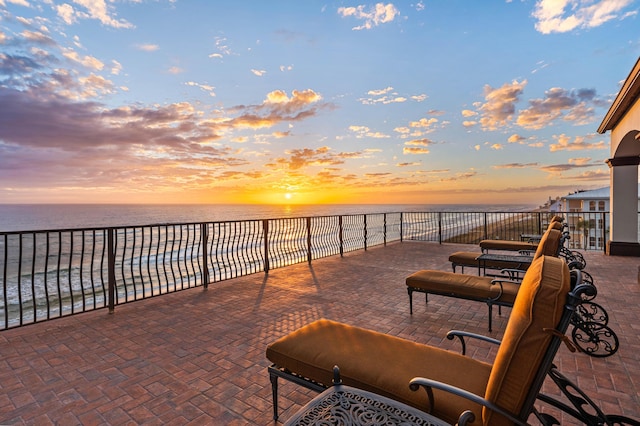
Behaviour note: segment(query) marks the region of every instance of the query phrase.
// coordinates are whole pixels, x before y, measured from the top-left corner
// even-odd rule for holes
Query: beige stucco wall
[[[620,143],[626,134],[632,131],[640,131],[640,98],[638,98],[625,115],[611,132],[611,158],[616,157],[620,157],[636,155],[640,152],[640,149],[637,148],[632,152],[627,149],[621,150],[621,152],[616,152]],[[625,148],[631,148],[632,146],[626,144]]]

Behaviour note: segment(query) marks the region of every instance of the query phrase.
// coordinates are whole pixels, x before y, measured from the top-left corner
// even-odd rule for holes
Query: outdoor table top
[[[533,259],[533,255],[526,255],[520,254],[518,255],[512,254],[483,253],[476,258],[477,261],[482,262],[493,261],[508,262],[520,264],[528,264],[532,263]]]
[[[425,412],[386,397],[367,391],[339,384],[332,386],[317,396],[302,408],[290,419],[286,422],[285,426],[320,424],[361,425],[369,425],[374,419],[376,424],[405,424],[431,426],[443,426],[449,424]]]

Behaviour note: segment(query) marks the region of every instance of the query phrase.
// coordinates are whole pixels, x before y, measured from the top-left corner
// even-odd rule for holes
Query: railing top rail
[[[0,231],[0,236],[8,235],[29,234],[45,233],[68,232],[94,231],[98,231],[114,229],[120,229],[143,228],[169,226],[184,226],[206,224],[228,224],[250,222],[261,222],[264,220],[272,221],[291,220],[297,220],[311,218],[350,217],[367,216],[389,214],[399,214],[403,212],[392,212],[355,213],[347,214],[325,215],[296,216],[292,217],[259,218],[215,221],[168,222],[155,223],[147,224],[88,227],[57,228],[28,230]]]
[[[472,214],[491,214],[495,215],[506,214],[564,214],[574,216],[578,214],[591,214],[596,213],[609,214],[609,211],[587,212],[551,212],[529,211],[389,211],[387,212],[356,213],[329,215],[315,215],[288,217],[262,218],[256,218],[232,220],[212,221],[168,222],[163,222],[147,224],[107,226],[59,228],[28,230],[0,231],[0,236],[49,233],[66,232],[99,231],[115,229],[148,228],[152,227],[175,226],[187,226],[205,224],[229,224],[251,222],[294,220],[313,218],[318,219],[336,217],[357,217],[390,214],[436,214],[441,213],[449,215]]]

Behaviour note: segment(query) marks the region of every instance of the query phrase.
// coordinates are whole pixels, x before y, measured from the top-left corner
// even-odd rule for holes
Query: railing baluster
[[[116,232],[114,228],[110,228],[107,235],[108,241],[108,247],[107,251],[108,257],[108,309],[110,314],[114,313],[115,307],[116,286],[115,269],[115,259],[116,255],[115,250],[115,232]]]
[[[269,223],[268,219],[263,219],[262,223],[263,225],[264,252],[264,273],[268,273],[270,269],[269,252]]]
[[[36,237],[37,234],[34,231],[32,234],[32,253],[31,266],[32,264],[31,273],[31,291],[33,311],[33,323],[37,322],[37,296],[35,283],[36,261],[36,248],[37,244]]]
[[[307,235],[306,233],[307,249],[307,262],[310,264],[312,260],[311,247],[311,218],[307,216],[306,221],[306,229]]]
[[[9,262],[8,259],[8,233],[3,236],[4,247],[3,272],[3,297],[4,319],[4,329],[8,328],[9,320],[8,290],[8,283],[7,279],[8,273],[7,271]]]
[[[202,263],[203,267],[201,272],[203,285],[206,290],[209,284],[208,256],[207,250],[208,242],[208,223],[201,223],[201,239],[202,249],[201,253],[202,257]]]

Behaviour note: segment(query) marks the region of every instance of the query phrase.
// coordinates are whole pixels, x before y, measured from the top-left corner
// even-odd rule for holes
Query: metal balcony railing
[[[197,223],[159,224],[142,226],[0,232],[0,330],[48,320],[87,311],[106,308],[112,311],[118,305],[198,286],[206,287],[212,283],[302,262],[404,240],[476,244],[484,238],[519,239],[522,234],[540,234],[546,227],[550,214],[539,212],[401,212]]]

